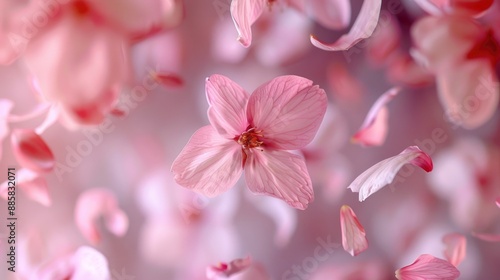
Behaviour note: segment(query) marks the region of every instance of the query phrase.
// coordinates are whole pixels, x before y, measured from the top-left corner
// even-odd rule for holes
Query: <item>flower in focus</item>
[[[234,185],[245,168],[245,179],[250,190],[255,193],[266,194],[283,200],[295,208],[304,209],[313,199],[312,183],[303,158],[287,151],[300,149],[312,141],[326,112],[327,100],[325,91],[317,86],[313,85],[312,81],[298,76],[284,76],[278,77],[260,86],[250,95],[233,81],[222,75],[213,75],[206,80],[206,93],[209,104],[208,115],[211,125],[203,127],[196,132],[174,162],[172,167],[177,183],[208,196],[213,197],[226,191]]]

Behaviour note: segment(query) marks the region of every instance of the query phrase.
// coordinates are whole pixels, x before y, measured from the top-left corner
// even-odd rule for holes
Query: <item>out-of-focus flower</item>
[[[382,145],[385,141],[387,135],[388,129],[388,119],[389,113],[386,104],[396,96],[399,92],[400,88],[393,88],[380,96],[370,109],[362,125],[356,134],[352,138],[353,141],[360,144],[364,146],[378,146]]]
[[[283,200],[295,208],[304,209],[313,199],[313,189],[304,160],[300,157],[284,150],[300,149],[309,143],[314,137],[325,114],[327,102],[325,92],[309,80],[298,76],[281,76],[270,81],[257,88],[251,96],[238,85],[226,77],[219,75],[212,75],[206,82],[206,91],[209,104],[208,114],[211,125],[203,127],[196,132],[174,162],[172,167],[177,183],[208,196],[213,197],[226,191],[236,183],[244,168],[247,185],[252,192],[269,195]]]
[[[365,231],[354,212],[348,205],[343,205],[340,210],[340,222],[342,234],[342,242],[344,250],[349,253],[354,257],[368,248],[368,242],[365,235]]]
[[[406,164],[411,164],[421,168],[427,172],[432,171],[433,167],[432,159],[424,152],[416,146],[410,146],[399,154],[379,162],[365,171],[354,180],[348,187],[354,192],[359,192],[359,201],[363,201],[371,195],[392,182],[399,170]]]
[[[438,17],[425,17],[413,25],[411,34],[419,55],[429,69],[436,77],[439,96],[442,104],[449,119],[456,124],[471,129],[475,128],[483,124],[491,118],[498,106],[499,94],[499,83],[493,66],[500,56],[498,44],[489,29],[481,25],[470,17],[455,14]]]
[[[208,266],[206,271],[206,275],[208,279],[213,279],[230,278],[232,275],[237,274],[249,268],[252,263],[252,260],[249,256],[245,258],[232,260],[231,262],[227,263],[222,262],[216,265],[212,265]]]
[[[86,191],[80,195],[75,207],[75,221],[77,226],[86,239],[93,244],[97,244],[101,240],[97,224],[98,218],[102,216],[105,220],[106,226],[110,232],[117,236],[122,236],[128,231],[128,216],[118,207],[116,199],[113,193],[108,190],[99,188],[95,188]]]
[[[453,265],[446,261],[427,254],[423,254],[416,259],[415,262],[407,266],[401,268],[396,271],[396,278],[400,280],[417,280],[421,279],[432,280],[455,280],[460,276],[460,272]]]

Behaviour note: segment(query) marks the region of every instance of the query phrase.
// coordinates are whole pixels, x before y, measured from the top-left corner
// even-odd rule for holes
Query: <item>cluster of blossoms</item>
[[[495,260],[499,258],[500,226],[500,132],[498,62],[500,55],[500,0],[222,0],[200,1],[166,0],[0,0],[0,168],[10,172],[0,176],[0,219],[16,215],[18,229],[0,233],[1,272],[9,280],[250,279],[254,280],[345,279],[494,279],[500,272]]]

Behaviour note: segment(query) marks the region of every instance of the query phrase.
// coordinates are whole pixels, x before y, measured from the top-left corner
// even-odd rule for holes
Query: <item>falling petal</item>
[[[453,265],[446,261],[427,254],[423,254],[416,259],[414,263],[399,269],[396,272],[396,278],[400,280],[455,280],[460,276],[460,272]]]
[[[262,13],[267,2],[266,0],[254,0],[250,1],[246,0],[233,0],[230,7],[231,15],[239,36],[237,40],[245,47],[250,47],[252,40],[252,34],[251,27],[255,21],[259,18]]]
[[[431,158],[416,146],[410,146],[399,154],[397,155],[379,162],[368,169],[356,178],[348,187],[354,192],[359,192],[359,201],[363,201],[371,195],[392,182],[399,170],[406,164],[411,164],[421,168],[427,172],[433,171],[433,164]]]
[[[311,43],[318,48],[328,51],[340,51],[347,50],[362,40],[370,37],[376,28],[380,12],[382,0],[364,0],[364,1],[358,16],[353,25],[348,33],[339,38],[336,42],[329,44],[320,41],[313,35],[310,36]]]
[[[12,132],[11,139],[11,143],[14,154],[17,160],[22,166],[30,169],[36,172],[44,173],[49,172],[55,167],[55,159],[51,150],[42,138],[32,130],[21,129],[17,129]]]
[[[446,247],[444,254],[446,258],[450,263],[456,267],[462,262],[466,255],[466,237],[460,234],[452,233],[453,234],[448,234],[443,237],[443,242],[445,243]]]
[[[342,243],[344,250],[354,256],[359,254],[368,248],[368,242],[365,236],[365,231],[363,227],[358,220],[353,210],[347,205],[343,205],[340,210],[340,222],[342,234]]]

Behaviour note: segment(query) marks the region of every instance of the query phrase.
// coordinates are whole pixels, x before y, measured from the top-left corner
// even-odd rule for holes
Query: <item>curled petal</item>
[[[427,254],[423,254],[416,259],[414,263],[399,269],[396,272],[396,278],[400,280],[434,280],[455,280],[460,276],[460,272],[453,265],[446,261]]]
[[[30,169],[36,172],[44,173],[45,172],[49,172],[55,167],[55,159],[51,150],[42,138],[32,130],[17,129],[12,132],[11,138],[11,142],[14,154],[17,160],[22,166]]]
[[[105,189],[95,188],[86,191],[79,196],[75,208],[75,219],[77,226],[82,233],[91,243],[95,244],[100,241],[100,235],[96,225],[98,218],[103,217],[107,228],[110,232],[117,236],[123,236],[128,229],[128,217],[118,206],[118,204],[114,194]]]
[[[312,35],[310,37],[311,43],[318,48],[329,51],[340,51],[347,50],[362,40],[371,36],[377,25],[381,7],[381,0],[364,0],[364,1],[359,14],[353,25],[348,33],[339,38],[336,42],[329,44],[320,41]]]
[[[248,122],[264,135],[261,139],[267,146],[279,149],[290,150],[299,149],[311,142],[317,132],[326,111],[327,103],[327,99],[325,91],[312,83],[310,80],[297,76],[280,76],[264,84],[255,90],[248,100],[247,111]]]
[[[293,207],[303,210],[306,209],[308,204],[313,201],[313,190],[311,180],[309,175],[303,158],[285,151],[254,150],[248,156],[245,167],[245,176],[246,182],[250,190],[255,193],[267,195],[278,198],[286,202]]]
[[[211,124],[216,129],[218,133],[230,139],[240,134],[246,130],[248,125],[246,118],[245,109],[249,96],[249,94],[237,84],[225,76],[219,75],[213,75],[207,78],[205,88],[208,102],[210,106],[208,110],[208,116]]]
[[[440,100],[448,117],[452,122],[465,128],[472,129],[479,127],[491,118],[494,114],[498,106],[500,91],[499,82],[494,69],[488,59],[476,59],[464,62],[451,69],[440,71],[437,76],[437,81]]]
[[[365,231],[363,227],[358,220],[353,210],[347,205],[343,205],[340,210],[340,222],[342,234],[342,244],[345,251],[349,253],[354,257],[368,248],[368,242],[365,236]]]
[[[465,257],[466,253],[466,239],[464,235],[454,233],[452,234],[448,234],[443,237],[443,241],[446,246],[444,253],[445,257],[450,263],[456,267],[460,264]]]
[[[399,93],[400,89],[398,88],[392,88],[377,99],[377,100],[373,105],[367,115],[361,127],[358,131],[353,137],[353,140],[356,142],[366,146],[378,146],[382,145],[385,141],[387,135],[388,127],[388,111],[385,105],[391,100]]]
[[[421,150],[416,146],[410,146],[399,154],[379,162],[368,169],[356,178],[348,187],[354,192],[359,192],[359,201],[363,201],[368,197],[379,190],[383,187],[391,183],[399,170],[406,164],[411,164],[419,167],[428,172],[432,171],[433,167],[431,157]]]
[[[241,148],[235,141],[222,138],[212,126],[205,126],[196,131],[174,162],[172,166],[175,181],[180,185],[210,197],[213,197],[225,192],[234,185],[241,175],[243,158]]]
[[[232,18],[238,32],[239,36],[237,40],[245,47],[250,47],[252,40],[252,34],[251,27],[254,22],[259,18],[262,13],[267,2],[266,0],[254,0],[250,1],[246,0],[232,0],[230,8]]]
[[[224,263],[222,262],[217,265],[213,266],[208,266],[206,270],[206,275],[208,279],[229,278],[235,274],[239,273],[250,267],[252,263],[250,256],[245,257],[247,258],[240,259],[236,259],[228,263]]]

